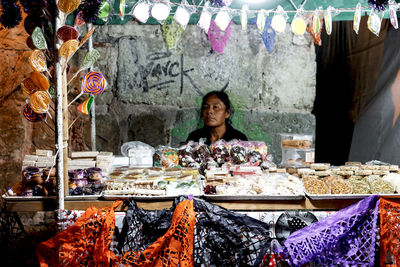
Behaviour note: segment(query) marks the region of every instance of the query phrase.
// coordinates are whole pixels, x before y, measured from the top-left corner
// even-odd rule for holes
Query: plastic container
[[[295,168],[302,167],[309,167],[313,162],[314,164],[314,148],[304,149],[282,148],[282,159],[281,166],[284,167],[291,167]]]
[[[280,133],[281,139],[281,146],[282,148],[303,149],[308,149],[312,148],[313,144],[313,135],[299,134],[294,134],[282,133],[281,135]]]

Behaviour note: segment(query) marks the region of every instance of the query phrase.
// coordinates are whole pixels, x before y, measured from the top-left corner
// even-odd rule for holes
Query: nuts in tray
[[[332,194],[351,194],[352,192],[352,188],[350,184],[343,179],[339,178],[330,178],[329,180],[328,178],[326,183],[327,183],[329,187]]]
[[[350,186],[351,184],[353,194],[369,194],[371,193],[369,184],[368,183],[365,179],[359,179],[361,180],[355,179],[348,179]]]
[[[315,170],[318,171],[325,171],[329,169],[330,168],[330,164],[328,163],[314,163],[310,165],[310,168]]]
[[[371,189],[371,193],[376,194],[393,194],[394,192],[395,191],[393,186],[388,182],[384,180],[380,179],[376,179],[376,180],[372,182],[370,187]]]
[[[309,194],[330,194],[330,191],[326,183],[321,180],[314,178],[303,178],[303,183],[306,190]]]

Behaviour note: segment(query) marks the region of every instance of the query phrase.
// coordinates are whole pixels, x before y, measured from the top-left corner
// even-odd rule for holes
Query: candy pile
[[[114,170],[106,182],[106,190],[104,191],[105,195],[128,195],[151,196],[169,196],[186,195],[190,194],[197,195],[201,195],[201,190],[199,174],[197,169],[185,168],[173,168],[157,167],[151,168],[119,167]]]

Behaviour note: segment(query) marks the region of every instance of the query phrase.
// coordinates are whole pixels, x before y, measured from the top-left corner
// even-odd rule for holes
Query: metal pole
[[[95,102],[95,98],[94,98],[90,112],[91,124],[91,145],[92,151],[96,151],[96,123]],[[88,47],[89,51],[92,51],[93,49],[93,43],[92,36],[90,36],[88,40]],[[92,29],[93,25],[90,23],[88,23],[88,31]],[[92,70],[92,67],[89,69]]]
[[[59,210],[64,210],[64,156],[62,152],[63,148],[63,91],[63,81],[62,83],[63,77],[61,62],[61,59],[58,55],[58,50],[60,47],[60,42],[58,39],[56,33],[54,39],[55,47],[54,56],[56,61],[55,64],[55,76],[56,98],[56,135],[55,139],[56,143],[56,148],[59,153],[57,153],[57,160],[56,164],[57,170],[57,202]],[[54,11],[55,17],[55,34],[62,25],[61,25],[64,18],[64,14],[58,10],[57,4]],[[57,0],[56,5],[59,1]]]

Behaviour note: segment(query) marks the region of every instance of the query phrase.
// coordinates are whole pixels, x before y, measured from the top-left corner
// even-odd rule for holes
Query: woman
[[[188,142],[190,140],[198,142],[200,138],[205,138],[207,139],[206,143],[209,145],[214,142],[221,139],[228,141],[235,139],[247,141],[247,136],[237,130],[233,128],[231,124],[230,117],[232,113],[232,108],[229,99],[228,95],[222,91],[213,91],[208,93],[203,97],[201,111],[201,116],[204,123],[204,127],[196,130],[190,133],[187,139]]]

